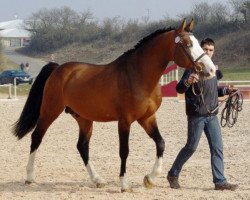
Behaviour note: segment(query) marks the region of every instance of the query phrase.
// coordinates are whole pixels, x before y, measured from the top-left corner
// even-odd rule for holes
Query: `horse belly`
[[[82,101],[77,101],[76,103],[72,103],[73,101],[69,104],[69,106],[76,114],[85,119],[92,121],[97,121],[102,122],[113,121],[117,120],[117,114],[112,103],[108,102],[108,103],[104,100],[100,98],[96,99],[87,99],[89,100],[83,98]]]
[[[111,121],[116,121],[118,117],[117,116],[116,112],[112,109],[107,107],[110,107],[108,106],[104,107],[104,105],[98,106],[97,104],[95,107],[89,106],[88,108],[86,107],[82,115],[83,115],[83,117],[89,120],[94,121],[104,122]]]

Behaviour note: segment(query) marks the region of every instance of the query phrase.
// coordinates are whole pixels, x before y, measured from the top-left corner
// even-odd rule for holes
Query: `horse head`
[[[207,79],[210,78],[214,77],[215,75],[216,68],[214,64],[207,54],[205,54],[198,41],[193,34],[192,31],[194,25],[194,21],[192,20],[187,26],[186,24],[186,20],[184,19],[180,27],[176,30],[175,31],[175,46],[174,59],[175,63],[181,67],[186,68],[191,68],[198,73],[204,75]]]

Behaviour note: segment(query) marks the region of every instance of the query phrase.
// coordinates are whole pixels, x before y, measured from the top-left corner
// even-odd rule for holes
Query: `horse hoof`
[[[124,192],[129,192],[129,193],[133,192],[133,189],[129,187],[130,188],[121,189],[122,194]]]
[[[96,183],[96,187],[99,188],[103,188],[105,185],[105,183]]]
[[[147,174],[144,178],[143,183],[144,181],[144,186],[147,188],[153,188],[155,185],[150,179],[148,175]]]

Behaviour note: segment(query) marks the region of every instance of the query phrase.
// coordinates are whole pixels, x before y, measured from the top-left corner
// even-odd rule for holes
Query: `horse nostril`
[[[209,72],[210,75],[215,75],[215,73],[214,69],[210,69]]]

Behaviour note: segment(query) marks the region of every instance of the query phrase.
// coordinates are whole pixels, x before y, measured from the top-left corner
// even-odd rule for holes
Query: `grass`
[[[19,65],[16,63],[12,61],[8,60],[7,61],[7,65],[9,69],[19,69]]]
[[[4,61],[2,65],[0,67],[0,71],[2,71],[8,69],[18,69],[19,67],[20,66],[16,63],[10,60],[5,57],[4,56]]]
[[[224,68],[219,69],[221,70],[223,74],[223,79],[222,77],[221,81],[250,81],[250,66],[248,67],[242,67],[234,66],[236,67]],[[179,80],[180,80],[184,71],[182,68],[179,68]]]
[[[21,96],[26,95],[29,93],[31,86],[30,84],[21,84],[17,86],[16,89],[17,96]],[[5,95],[6,93],[6,98],[8,97],[9,91],[9,87],[5,86],[7,87],[0,87],[0,93]],[[14,87],[12,86],[11,88],[12,92],[12,96],[14,96]]]
[[[225,80],[241,81],[250,81],[250,67],[248,68],[244,68],[237,67],[233,68],[229,68],[221,69],[221,70],[223,73],[223,77],[222,81],[223,80],[227,81]]]

